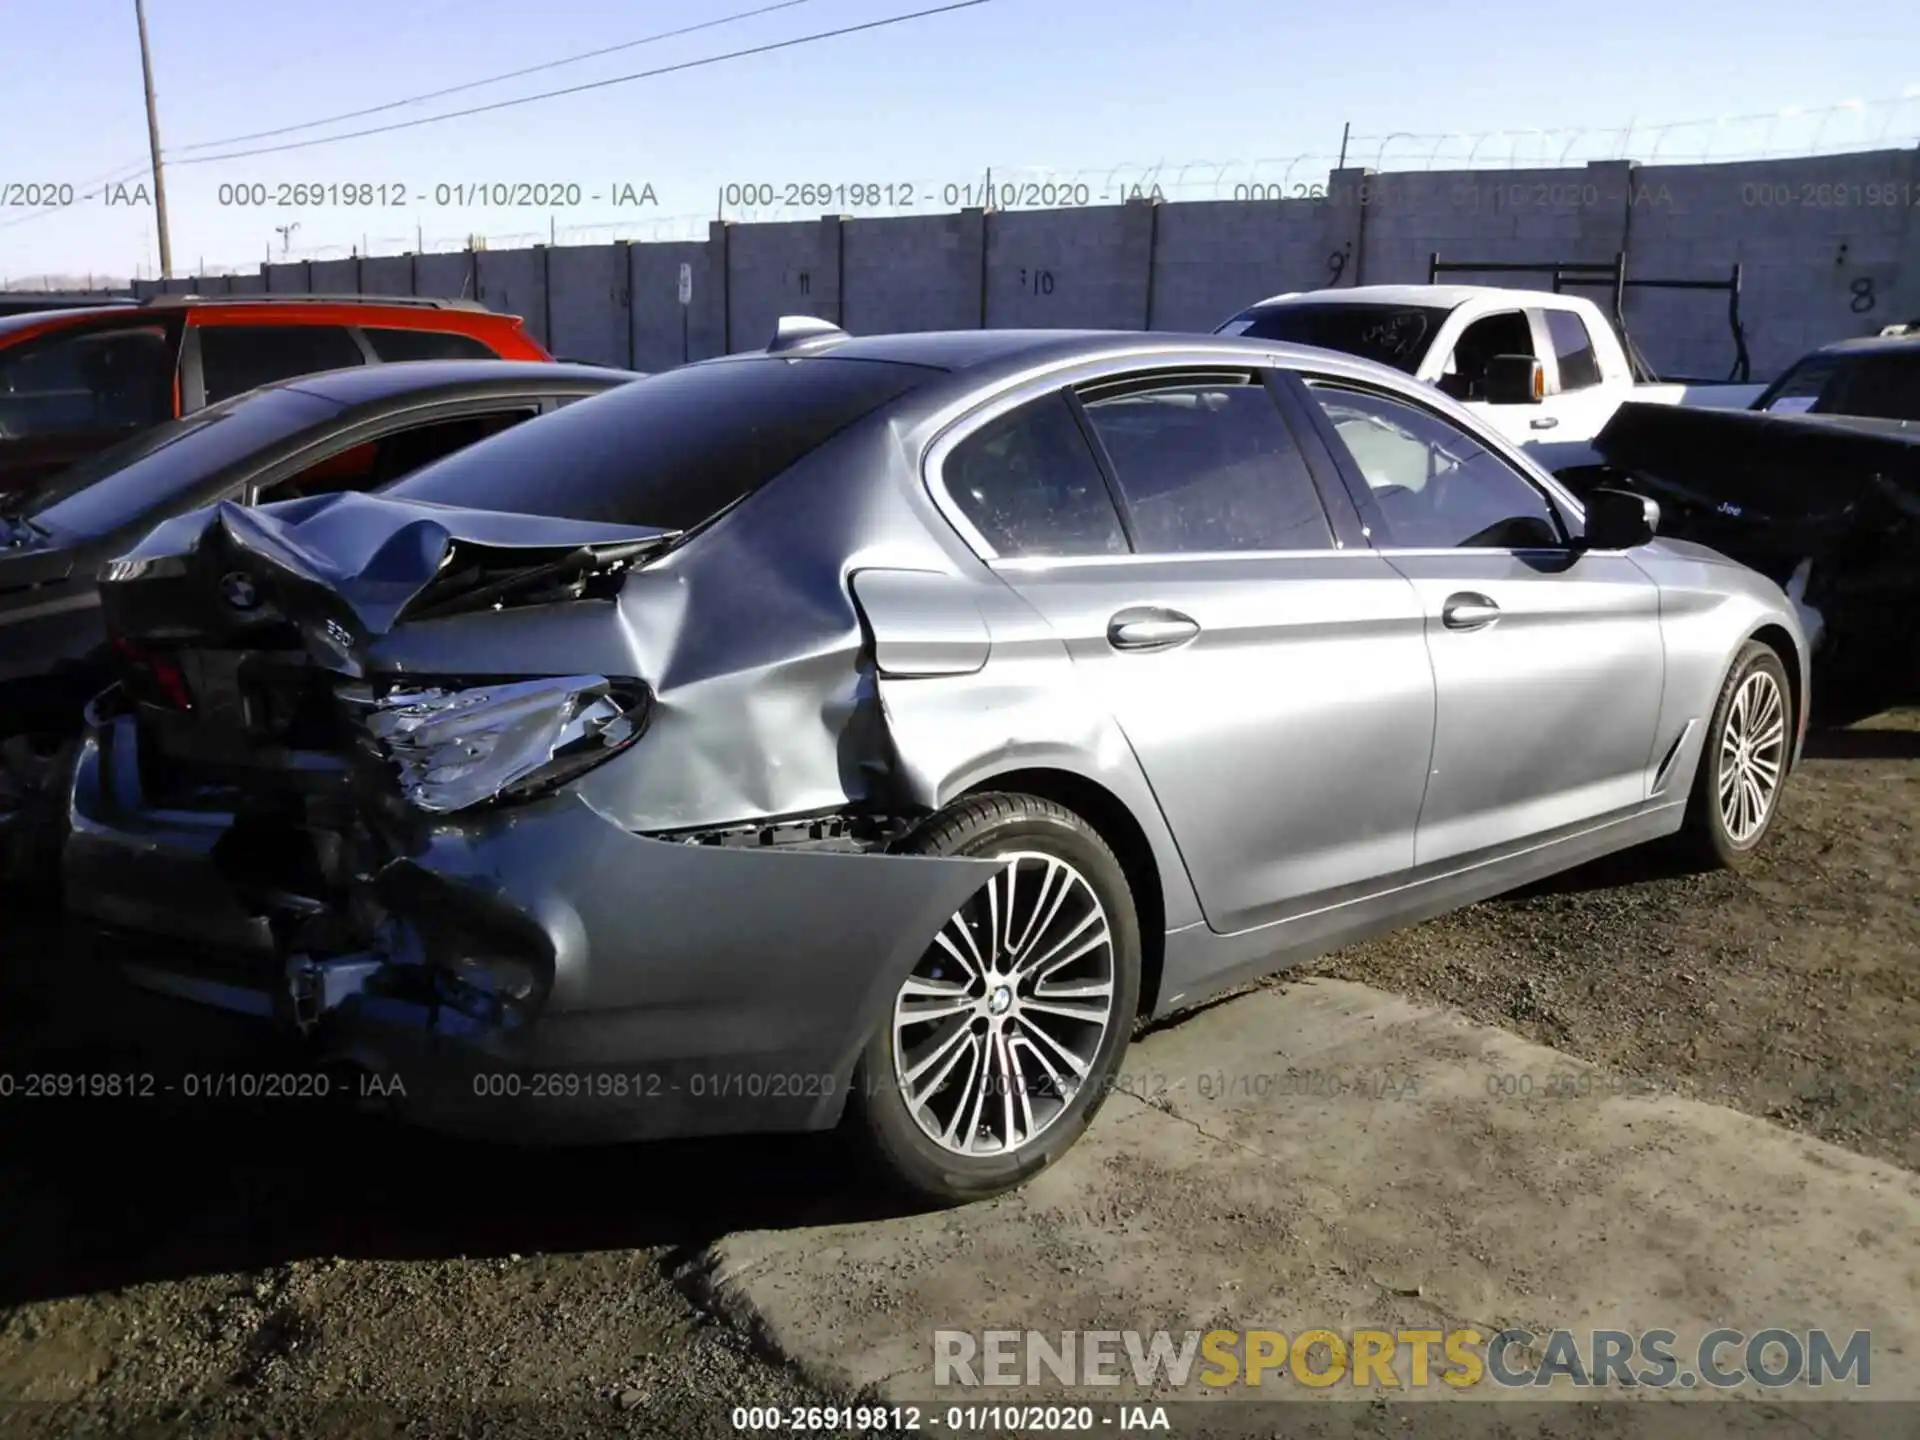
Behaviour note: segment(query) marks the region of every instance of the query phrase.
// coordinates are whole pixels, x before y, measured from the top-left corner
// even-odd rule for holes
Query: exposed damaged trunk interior
[[[635,742],[646,729],[652,693],[638,678],[564,674],[418,678],[369,670],[367,648],[398,625],[612,595],[631,566],[671,545],[667,532],[603,538],[555,533],[552,544],[494,544],[495,518],[337,496],[268,516],[229,505],[184,519],[200,527],[187,543],[158,531],[143,552],[115,565],[101,586],[104,617],[121,685],[97,704],[95,718],[136,749],[143,806],[208,822],[213,866],[237,906],[222,937],[264,965],[290,955],[320,957],[405,949],[408,939],[387,932],[387,900],[437,816],[554,787]],[[490,954],[504,943],[495,917],[485,943],[463,934],[448,953]],[[425,908],[433,926],[463,926],[452,900]],[[519,989],[533,986],[537,959],[523,956]]]
[[[1911,685],[1917,655],[1913,634],[1920,621],[1920,423],[1843,417],[1697,409],[1631,403],[1623,405],[1595,442],[1606,461],[1662,506],[1660,533],[1710,546],[1776,580],[1799,605],[1823,674],[1815,689],[1852,698],[1862,689]]]

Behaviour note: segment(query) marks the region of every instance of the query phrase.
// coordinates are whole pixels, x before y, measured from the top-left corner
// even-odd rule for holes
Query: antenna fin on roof
[[[775,335],[767,348],[768,353],[776,353],[797,348],[814,341],[832,338],[849,338],[844,330],[831,322],[811,315],[782,316],[777,322]]]

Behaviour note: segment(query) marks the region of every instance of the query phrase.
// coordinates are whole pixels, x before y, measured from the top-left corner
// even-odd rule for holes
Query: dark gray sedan
[[[83,705],[109,677],[95,571],[165,519],[223,500],[244,504],[379,487],[468,444],[566,404],[639,377],[634,372],[537,362],[479,360],[402,362],[316,374],[268,385],[149,429],[62,471],[0,510],[0,862],[0,873],[18,864],[37,784],[49,759],[79,727]]]
[[[1188,1006],[1251,976],[1638,843],[1675,837],[1705,861],[1737,866],[1765,840],[1805,728],[1808,647],[1780,588],[1706,548],[1656,539],[1652,503],[1610,491],[1581,504],[1458,405],[1388,368],[1321,351],[1223,337],[981,331],[858,338],[791,326],[768,350],[655,375],[465,449],[383,492],[201,510],[167,523],[114,565],[102,591],[125,682],[100,701],[71,787],[70,904],[123,939],[128,972],[150,988],[284,1022],[325,1057],[380,1073],[420,1120],[488,1135],[554,1140],[850,1126],[891,1179],[940,1202],[1014,1186],[1073,1144],[1114,1082],[1135,1021]]]

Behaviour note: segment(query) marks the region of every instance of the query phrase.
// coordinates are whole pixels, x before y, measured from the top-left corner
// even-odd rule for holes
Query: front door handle
[[[1536,417],[1530,421],[1530,428],[1534,430],[1547,430],[1557,427],[1559,421],[1557,417],[1550,416]]]
[[[1473,630],[1486,627],[1496,622],[1501,613],[1498,605],[1487,596],[1472,592],[1461,592],[1448,597],[1442,608],[1442,622],[1448,628],[1458,630]]]
[[[1124,651],[1149,651],[1167,649],[1183,644],[1196,636],[1202,627],[1193,618],[1177,611],[1156,607],[1134,607],[1117,613],[1109,621],[1106,638],[1114,649]]]

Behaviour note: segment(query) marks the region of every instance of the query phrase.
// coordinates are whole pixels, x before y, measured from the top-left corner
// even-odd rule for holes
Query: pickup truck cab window
[[[1516,309],[1482,316],[1467,326],[1444,363],[1439,383],[1442,390],[1455,399],[1469,401],[1485,398],[1482,389],[1488,367],[1494,357],[1505,355],[1536,356],[1531,325],[1524,311]]]
[[[1602,377],[1593,338],[1581,316],[1568,310],[1548,309],[1542,313],[1558,367],[1558,393],[1567,393],[1600,385]]]

